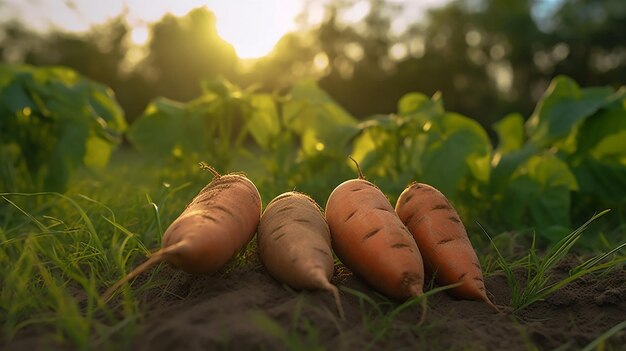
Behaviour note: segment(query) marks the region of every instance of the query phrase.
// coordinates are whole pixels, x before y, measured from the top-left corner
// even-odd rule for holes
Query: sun
[[[158,21],[162,14],[168,12],[176,16],[183,16],[194,8],[204,6],[215,14],[217,30],[220,36],[233,46],[238,56],[243,59],[253,59],[262,57],[268,54],[282,36],[291,31],[296,29],[295,19],[304,6],[302,0],[181,0],[177,1],[163,0],[153,0],[149,2],[137,0],[125,0],[126,5],[141,23]],[[148,39],[146,30],[147,26],[138,26],[132,36],[133,42],[140,44]]]
[[[219,35],[233,46],[238,56],[243,59],[251,59],[263,57],[268,54],[283,35],[295,28],[295,19],[300,9],[298,1],[262,0],[218,0],[214,1],[206,1],[206,6],[216,15],[216,24]]]

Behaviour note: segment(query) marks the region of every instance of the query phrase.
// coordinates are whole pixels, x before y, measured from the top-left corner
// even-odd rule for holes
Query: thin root
[[[164,257],[163,252],[159,251],[154,254],[147,260],[138,266],[129,273],[106,290],[104,294],[100,297],[106,302],[110,299],[117,289],[127,282],[134,278],[148,269],[159,262],[163,261]]]
[[[489,298],[485,296],[483,299],[484,302],[488,304],[488,305],[494,309],[499,313],[504,312],[494,304]]]
[[[101,297],[105,303],[110,299],[117,289],[118,289],[124,284],[150,268],[151,267],[163,261],[166,257],[166,255],[177,250],[182,246],[186,244],[184,240],[175,244],[161,249],[152,254],[147,260],[138,266],[118,281],[113,285],[107,289]]]
[[[423,295],[421,297],[422,300],[421,303],[422,310],[420,318],[417,324],[417,326],[422,326],[425,321],[427,314],[427,297]]]
[[[215,178],[218,178],[222,176],[211,166],[204,162],[199,162],[199,165],[202,170],[207,170],[212,173]]]
[[[355,163],[355,164],[357,168],[358,174],[358,179],[360,179],[364,180],[365,178],[359,165],[357,161],[351,156],[348,157]]]
[[[339,312],[340,318],[343,321],[345,321],[345,314],[340,298],[339,291],[336,286],[330,283],[329,283],[327,287],[327,290],[331,292],[333,294],[338,312]]]

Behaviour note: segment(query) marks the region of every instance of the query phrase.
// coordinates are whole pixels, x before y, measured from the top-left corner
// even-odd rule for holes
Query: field
[[[427,97],[417,93],[404,96],[394,113],[357,122],[311,82],[295,87],[286,98],[244,91],[223,82],[215,83],[197,100],[184,104],[157,98],[138,121],[127,127],[110,91],[65,71],[22,68],[13,80],[0,81],[0,94],[20,103],[0,105],[8,117],[0,127],[2,159],[0,217],[0,318],[3,349],[277,349],[300,350],[326,349],[543,350],[621,350],[626,342],[626,275],[625,264],[626,164],[621,140],[626,132],[626,91],[606,88],[581,88],[565,76],[556,78],[527,122],[519,115],[510,114],[493,127],[499,143],[494,145],[484,128],[469,118],[445,110],[440,96]],[[404,187],[415,180],[433,184],[449,197],[463,219],[484,272],[487,291],[500,312],[479,301],[457,300],[428,278],[425,287],[428,315],[420,325],[422,297],[400,302],[383,297],[336,259],[333,281],[339,288],[347,319],[341,321],[328,292],[296,291],[272,279],[259,260],[255,239],[216,275],[189,275],[161,263],[122,288],[107,302],[100,294],[160,247],[162,234],[199,190],[213,178],[197,164],[203,160],[223,173],[244,171],[259,188],[264,205],[281,192],[295,189],[311,195],[323,208],[333,187],[357,174],[347,155],[357,158],[367,178],[379,186],[393,204]]]

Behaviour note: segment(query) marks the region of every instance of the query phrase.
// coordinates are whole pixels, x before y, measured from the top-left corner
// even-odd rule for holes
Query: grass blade
[[[606,341],[607,339],[621,331],[626,329],[626,321],[623,321],[608,330],[602,334],[597,338],[590,343],[584,348],[580,351],[585,351],[600,350],[604,348],[600,345]]]

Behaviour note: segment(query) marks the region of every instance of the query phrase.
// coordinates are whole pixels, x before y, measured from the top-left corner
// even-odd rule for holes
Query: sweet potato
[[[329,291],[333,294],[340,316],[344,318],[340,300],[338,290],[330,281],[334,270],[334,260],[332,254],[329,229],[321,210],[315,201],[306,195],[292,191],[280,195],[270,202],[261,216],[257,234],[259,253],[263,264],[274,278],[296,289],[302,289],[313,290],[317,289]]]
[[[331,234],[333,250],[345,265],[375,288],[387,296],[401,300],[422,294],[424,274],[422,260],[417,246],[411,235],[399,218],[387,198],[377,186],[364,179],[359,168],[359,178],[345,181],[336,187],[328,198],[325,213]]]
[[[399,217],[412,234],[422,255],[426,273],[435,274],[435,281],[442,285],[447,285],[461,282],[462,284],[452,288],[449,292],[456,297],[466,299],[480,299],[497,309],[487,296],[480,263],[468,237],[466,230],[458,214],[446,197],[434,187],[421,183],[412,183],[402,192],[397,201],[395,209]]]
[[[106,301],[120,286],[159,262],[166,261],[175,267],[189,273],[213,273],[221,268],[251,240],[256,231],[261,215],[262,204],[260,195],[254,184],[242,174],[219,175],[215,170],[203,164],[203,168],[210,170],[214,176],[213,180],[199,192],[179,216],[167,229],[162,240],[162,248],[151,255],[149,259],[119,280],[104,293],[103,297]]]

